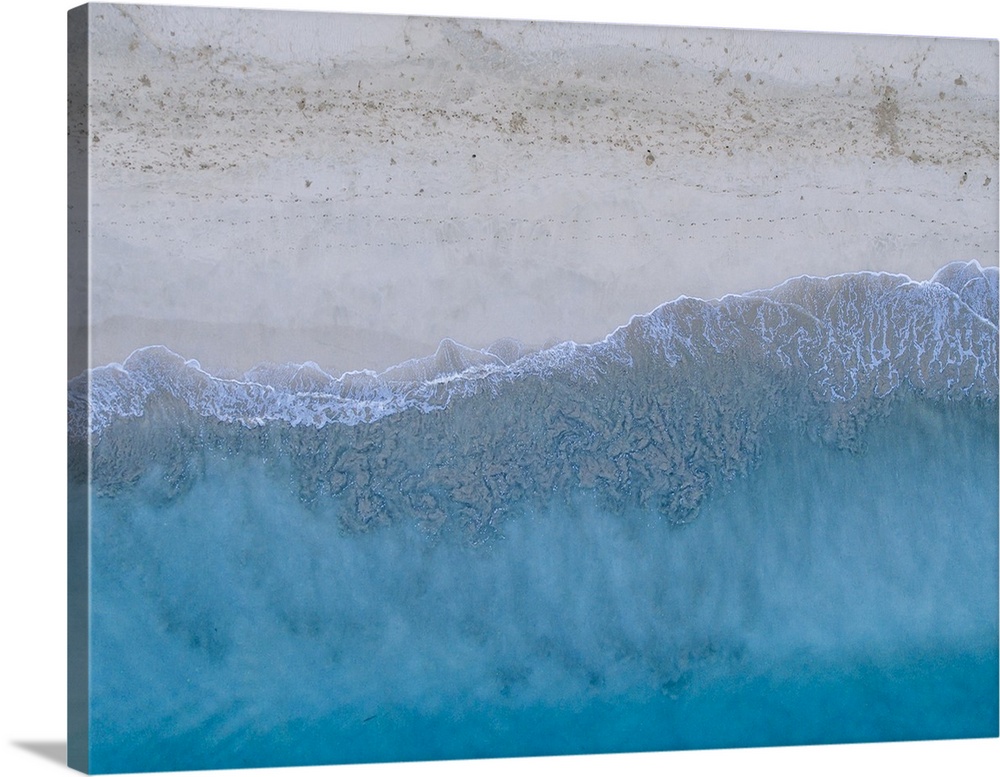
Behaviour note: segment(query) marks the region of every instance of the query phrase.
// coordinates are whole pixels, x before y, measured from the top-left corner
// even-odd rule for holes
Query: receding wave
[[[683,297],[637,317],[593,345],[567,342],[534,353],[512,340],[479,351],[445,339],[433,356],[409,361],[379,373],[364,370],[333,377],[314,364],[257,366],[237,381],[214,377],[189,360],[158,346],[137,350],[125,362],[95,369],[70,384],[70,436],[81,442],[92,433],[94,483],[109,492],[135,482],[152,467],[162,467],[165,481],[179,489],[197,471],[203,450],[258,450],[264,459],[290,462],[303,500],[335,495],[354,505],[346,521],[357,528],[411,514],[433,527],[459,512],[475,528],[491,524],[516,500],[573,488],[593,489],[619,507],[632,502],[684,521],[714,486],[745,471],[756,462],[769,430],[792,424],[840,448],[861,445],[861,431],[903,392],[934,400],[966,399],[996,403],[998,393],[998,271],[972,262],[948,264],[929,281],[916,282],[903,275],[865,272],[823,278],[797,277],[771,289],[707,301]]]
[[[446,338],[432,356],[407,361],[381,372],[349,372],[336,379],[314,363],[256,366],[236,381],[218,378],[160,345],[137,350],[124,362],[90,370],[90,429],[98,434],[116,418],[142,415],[149,401],[159,394],[176,398],[201,415],[252,427],[273,421],[322,427],[330,423],[367,423],[414,407],[425,412],[442,408],[454,397],[493,391],[526,377],[561,373],[597,378],[605,364],[632,364],[635,359],[657,355],[669,366],[729,351],[735,359],[804,373],[816,395],[834,401],[883,396],[906,383],[935,395],[959,392],[996,396],[998,269],[973,262],[948,264],[928,282],[914,282],[902,275],[866,272],[825,278],[797,277],[773,289],[708,301],[683,297],[635,318],[599,343],[584,345],[568,342],[534,353],[509,338],[478,351]],[[87,428],[86,378],[80,377],[70,385],[70,431],[81,436]]]

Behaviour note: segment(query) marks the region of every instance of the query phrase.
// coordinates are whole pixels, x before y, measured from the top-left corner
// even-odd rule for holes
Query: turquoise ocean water
[[[91,769],[105,772],[995,736],[998,732],[998,474],[996,270],[949,264],[931,283],[875,274],[792,281],[774,290],[717,301],[680,300],[634,320],[599,344],[531,352],[509,341],[475,353],[447,341],[434,356],[379,375],[327,376],[314,365],[262,368],[238,381],[217,380],[162,348],[90,374],[84,423],[91,441],[78,443],[71,487],[84,489],[86,453],[91,460]]]

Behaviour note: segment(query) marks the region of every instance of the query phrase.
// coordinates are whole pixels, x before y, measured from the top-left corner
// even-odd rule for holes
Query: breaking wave
[[[447,514],[478,530],[492,526],[514,501],[576,488],[595,489],[610,507],[650,507],[678,522],[688,520],[711,488],[746,471],[756,462],[769,434],[792,425],[830,444],[849,449],[863,444],[863,428],[905,393],[933,400],[997,401],[997,270],[973,263],[948,265],[925,283],[899,275],[865,272],[824,278],[798,277],[772,289],[708,301],[683,297],[642,315],[595,344],[564,343],[533,353],[511,340],[479,351],[445,339],[433,356],[406,362],[382,372],[350,372],[336,379],[313,364],[255,367],[240,380],[221,380],[161,346],[137,350],[124,363],[93,369],[70,385],[70,435],[81,451],[91,430],[93,483],[103,494],[127,487],[156,466],[166,489],[182,489],[201,470],[206,450],[255,451],[274,466],[290,465],[300,497],[308,502],[336,495],[354,505],[343,520],[354,529],[416,515],[429,529],[441,526]]]
[[[558,376],[596,380],[612,365],[631,365],[637,360],[660,358],[666,368],[728,354],[734,362],[801,374],[815,398],[836,402],[863,401],[888,395],[906,383],[933,396],[961,394],[997,396],[997,269],[973,262],[948,264],[928,282],[915,282],[902,275],[866,272],[825,278],[797,277],[771,289],[709,301],[683,297],[637,317],[596,344],[565,343],[533,353],[514,340],[503,340],[481,351],[444,339],[433,356],[410,360],[381,372],[357,371],[334,378],[314,363],[257,366],[236,381],[218,378],[160,345],[137,349],[124,363],[95,368],[70,384],[70,432],[77,436],[101,432],[116,419],[141,416],[158,396],[176,399],[201,416],[252,427],[275,421],[298,426],[369,423],[412,408],[426,413],[446,407],[453,398],[495,393],[526,378]]]

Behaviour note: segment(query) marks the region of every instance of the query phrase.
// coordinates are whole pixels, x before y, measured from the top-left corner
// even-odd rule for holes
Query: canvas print
[[[998,41],[89,4],[69,12],[70,285],[69,442],[70,620],[69,763],[96,773],[998,736]]]

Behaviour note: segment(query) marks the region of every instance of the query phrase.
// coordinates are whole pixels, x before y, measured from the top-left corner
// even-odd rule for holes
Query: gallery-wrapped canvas
[[[988,41],[90,4],[69,12],[69,762],[96,773],[998,736],[998,42]]]

